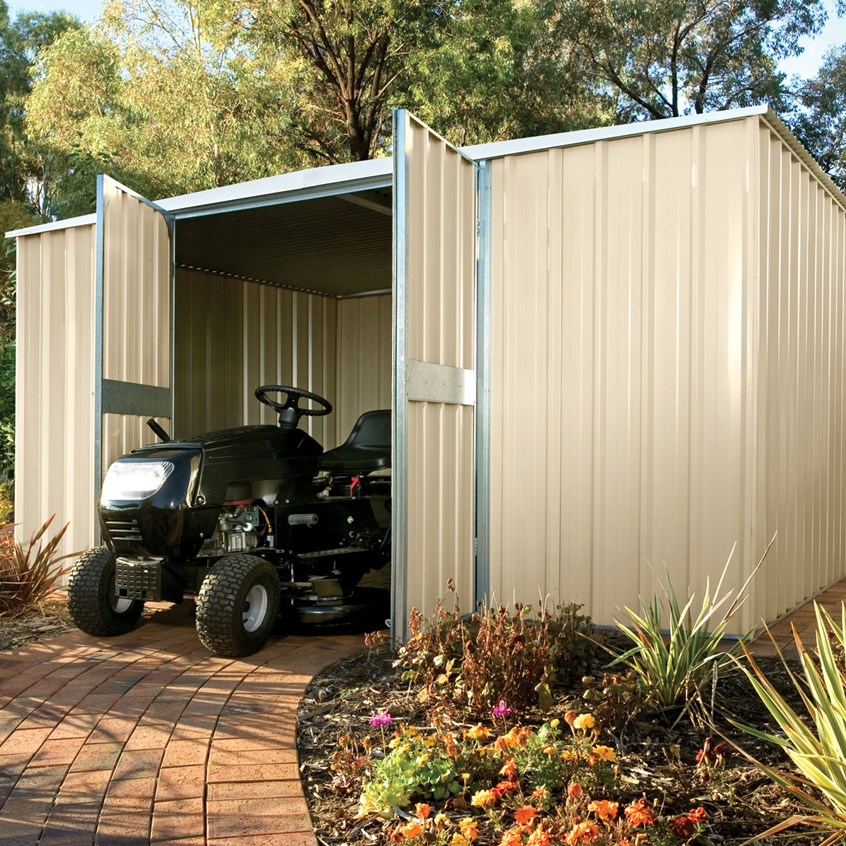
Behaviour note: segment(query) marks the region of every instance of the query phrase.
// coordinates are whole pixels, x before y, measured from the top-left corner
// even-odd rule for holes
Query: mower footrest
[[[115,587],[117,596],[121,598],[149,601],[160,601],[162,597],[162,567],[160,561],[140,560],[135,560],[118,557],[116,563]]]

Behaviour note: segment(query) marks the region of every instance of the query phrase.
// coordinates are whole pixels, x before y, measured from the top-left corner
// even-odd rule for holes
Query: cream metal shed
[[[18,418],[16,516],[23,536],[52,512],[71,522],[67,546],[76,550],[96,544],[95,501],[104,469],[113,458],[148,440],[142,421],[153,415],[178,436],[271,419],[251,397],[252,386],[272,382],[295,384],[331,398],[338,411],[332,424],[313,419],[309,431],[328,448],[340,442],[361,410],[391,406],[394,412],[392,614],[401,635],[411,606],[427,611],[452,577],[466,606],[475,599],[580,601],[600,624],[654,591],[666,567],[675,585],[700,592],[718,575],[736,543],[727,581],[737,589],[775,535],[737,631],[778,617],[846,574],[846,200],[771,110],[757,108],[455,149],[403,111],[395,114],[394,158],[299,172],[151,203],[104,176],[98,183],[98,214],[8,233],[18,239]]]

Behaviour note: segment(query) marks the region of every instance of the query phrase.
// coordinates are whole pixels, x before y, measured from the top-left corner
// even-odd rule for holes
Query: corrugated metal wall
[[[750,307],[755,307],[758,319],[754,400],[749,410],[749,427],[755,447],[748,462],[755,482],[753,531],[756,545],[778,532],[778,542],[765,566],[762,587],[755,595],[756,616],[771,620],[846,574],[846,479],[844,431],[846,416],[846,210],[763,121],[757,129],[760,204],[756,222],[760,234],[757,253],[753,257],[758,285],[751,290]]]
[[[406,289],[405,355],[407,363],[420,362],[471,371],[475,370],[475,166],[418,122],[408,119],[405,137],[407,192],[404,272]],[[474,461],[475,405],[423,400],[405,403],[405,528],[407,535],[405,573],[406,610],[415,607],[428,615],[438,596],[444,596],[448,579],[453,579],[464,608],[472,608],[474,589]],[[406,372],[406,391],[411,386]]]
[[[122,189],[111,180],[104,179],[103,334],[103,378],[169,388],[171,379],[170,344],[170,243],[166,221],[162,215]]]
[[[323,395],[333,403],[334,411],[329,417],[303,418],[300,425],[328,449],[345,439],[361,411],[390,407],[391,353],[391,325],[390,296],[343,300],[288,291],[205,273],[179,269],[176,278],[175,401],[176,432],[179,437],[238,425],[276,422],[276,415],[254,398],[254,389],[263,384],[290,384]]]
[[[158,438],[146,424],[150,415],[142,415],[104,414],[102,435],[103,441],[103,464],[104,474],[112,462],[123,455],[140,446],[159,442]],[[167,431],[171,422],[166,418],[153,418]]]
[[[775,166],[762,162],[758,117],[506,158],[493,162],[492,243],[491,587],[499,599],[537,600],[538,592],[584,603],[597,622],[611,623],[621,607],[653,593],[666,568],[675,586],[703,592],[706,576],[717,577],[735,541],[738,545],[728,582],[739,587],[778,525],[779,547],[755,582],[755,601],[740,624],[753,624],[762,613],[771,619],[844,572],[844,557],[826,557],[841,529],[838,501],[828,496],[845,471],[829,459],[838,437],[842,392],[832,401],[825,392],[843,378],[842,341],[828,322],[843,296],[842,221],[804,166],[783,149]],[[760,347],[758,301],[764,301],[781,334],[763,336],[770,349],[765,379],[782,381],[765,412],[755,365]],[[775,301],[767,270],[756,289],[757,267],[772,253],[781,257],[782,292]],[[758,190],[770,173],[778,192],[759,211]],[[758,255],[758,226],[771,233]],[[771,468],[766,479],[756,477],[764,464]]]
[[[91,224],[18,238],[18,311],[16,455],[17,477],[15,511],[18,538],[24,540],[54,512],[58,525],[71,521],[61,549],[66,553],[90,546],[91,510],[94,494],[92,474],[93,457],[94,309],[95,229]]]
[[[391,408],[392,360],[392,299],[389,294],[340,300],[337,306],[337,376],[335,417],[337,442],[343,442],[360,414],[369,410]]]

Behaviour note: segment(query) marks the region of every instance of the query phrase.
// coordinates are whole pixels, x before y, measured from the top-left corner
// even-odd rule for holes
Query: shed
[[[427,613],[451,577],[462,601],[578,601],[601,624],[655,591],[666,570],[677,588],[698,591],[718,577],[734,546],[726,586],[739,588],[772,538],[776,538],[735,629],[774,620],[846,574],[846,199],[775,115],[764,106],[746,109],[455,149],[403,110],[394,114],[394,158],[319,168],[150,203],[107,177],[99,177],[97,214],[11,232],[18,240],[18,325],[16,519],[24,537],[51,512],[71,523],[65,547],[79,550],[97,543],[95,505],[103,472],[113,458],[151,439],[142,422],[153,415],[177,436],[272,419],[251,397],[259,383],[292,383],[331,398],[338,414],[307,424],[326,449],[342,441],[360,411],[393,408],[392,618],[401,636],[412,605]]]

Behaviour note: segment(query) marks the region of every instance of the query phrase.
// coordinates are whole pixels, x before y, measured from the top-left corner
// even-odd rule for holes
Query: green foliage
[[[375,813],[386,818],[392,817],[394,806],[407,807],[413,798],[443,800],[462,791],[457,759],[447,753],[446,748],[415,732],[402,734],[393,749],[383,758],[377,761],[372,772],[366,780],[360,802],[362,813]]]
[[[634,673],[647,700],[661,709],[701,700],[702,692],[739,647],[738,641],[729,649],[722,642],[730,621],[747,599],[746,589],[756,569],[732,601],[731,592],[722,593],[722,584],[734,553],[733,548],[712,596],[708,581],[697,615],[693,617],[695,596],[690,596],[683,607],[668,576],[663,599],[654,596],[647,605],[641,601],[639,613],[626,608],[631,624],[617,622],[617,627],[634,645],[617,656],[610,666],[623,664]]]
[[[842,606],[840,622],[835,622],[827,611],[815,603],[816,623],[816,659],[804,646],[794,631],[804,677],[798,677],[784,664],[805,708],[806,714],[797,713],[770,681],[746,650],[749,667],[743,669],[752,686],[780,729],[780,734],[768,733],[755,727],[734,723],[749,734],[782,748],[798,770],[799,775],[776,770],[756,761],[757,766],[775,782],[785,788],[810,812],[806,815],[792,817],[759,836],[764,837],[797,824],[811,825],[839,839],[846,830],[846,674],[841,656],[846,645],[846,606]],[[809,791],[809,785],[819,791],[821,798]]]
[[[410,638],[399,650],[396,665],[403,668],[405,678],[422,688],[424,697],[440,702],[446,708],[462,705],[481,715],[486,715],[501,698],[519,714],[537,706],[548,707],[550,703],[550,684],[578,678],[588,670],[595,652],[595,645],[589,636],[592,630],[589,618],[580,615],[578,605],[558,606],[551,612],[543,605],[536,620],[531,617],[531,606],[517,604],[512,611],[503,606],[483,607],[468,617],[461,615],[457,607],[448,611],[439,599],[429,622],[414,608],[409,619]]]
[[[779,105],[783,94],[783,76],[776,67],[780,58],[801,53],[799,38],[819,32],[827,16],[823,0],[598,0],[537,0],[537,5],[565,54],[580,62],[597,83],[597,90],[618,97],[617,120],[649,119],[718,110],[764,102]]]
[[[26,547],[14,541],[11,526],[7,526],[0,534],[0,617],[14,617],[25,613],[38,605],[54,590],[57,582],[70,568],[61,568],[56,565],[72,555],[58,556],[58,547],[67,528],[67,523],[51,538],[43,544],[42,539],[53,521],[54,514],[30,538]]]
[[[823,168],[842,189],[846,190],[846,45],[828,51],[816,77],[803,83],[799,90],[799,108],[794,114],[790,122],[793,130]]]

